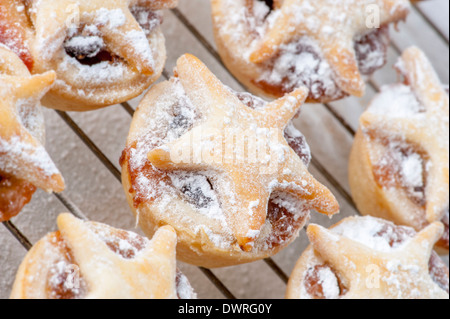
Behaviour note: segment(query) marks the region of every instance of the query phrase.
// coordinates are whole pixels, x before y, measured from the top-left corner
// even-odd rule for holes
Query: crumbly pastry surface
[[[306,89],[299,89],[279,100],[269,103],[245,93],[237,93],[226,87],[196,58],[187,54],[178,60],[174,78],[151,89],[140,105],[134,117],[125,149],[121,160],[124,189],[141,226],[146,233],[151,233],[159,226],[168,224],[174,227],[179,235],[178,256],[183,261],[208,267],[215,267],[246,262],[270,256],[291,242],[309,217],[309,210],[314,209],[330,216],[338,212],[339,208],[334,196],[308,173],[309,150],[302,135],[289,122],[297,113],[307,94]],[[258,141],[261,152],[259,158],[252,158],[250,140]],[[178,161],[176,155],[184,152],[188,157]],[[237,145],[245,145],[242,154]]]
[[[441,236],[444,229],[442,224],[438,222],[432,223],[417,234],[411,227],[397,226],[390,222],[376,218],[367,216],[347,218],[328,230],[318,225],[310,225],[307,231],[311,244],[304,252],[298,261],[291,276],[288,284],[286,297],[292,299],[372,299],[428,299],[449,299],[449,269],[432,249],[436,242]]]
[[[152,299],[197,298],[188,281],[176,268],[175,248],[176,244],[176,234],[172,228],[167,226],[160,229],[151,240],[145,238],[134,233],[117,229],[99,223],[83,221],[76,218],[69,214],[61,214],[58,218],[58,232],[49,234],[38,242],[28,253],[20,267],[14,285],[10,298],[31,299],[78,299],[82,298],[91,299],[123,299],[134,298]]]
[[[63,178],[43,146],[45,137],[44,120],[41,111],[40,99],[48,91],[55,80],[55,72],[49,72],[39,75],[31,75],[25,65],[16,54],[0,45],[0,179],[0,221],[8,220],[19,213],[24,205],[28,203],[37,187],[50,191],[61,192],[65,187]]]
[[[389,26],[405,19],[409,11],[409,0],[342,0],[338,1],[324,0],[302,0],[266,1],[258,0],[212,0],[212,11],[216,41],[220,53],[226,65],[235,76],[254,93],[270,97],[280,97],[303,85],[310,89],[308,102],[325,102],[339,99],[349,95],[362,96],[365,90],[363,74],[371,74],[385,64],[387,48],[389,44]],[[373,14],[379,16],[379,24],[373,27]]]
[[[441,253],[448,254],[449,242],[448,220],[449,204],[449,97],[427,58],[419,49],[412,47],[405,51],[397,64],[398,72],[406,78],[404,83],[385,86],[372,102],[360,119],[360,128],[357,132],[349,163],[349,176],[352,193],[359,210],[364,214],[368,214],[391,220],[398,224],[410,226],[418,230],[435,221],[441,221],[445,226],[445,232],[437,247]]]
[[[172,8],[177,5],[177,0],[155,0],[151,1],[135,0],[106,1],[102,0],[83,1],[77,0],[64,0],[58,1],[44,0],[34,1],[8,0],[0,5],[0,41],[19,53],[34,74],[52,70],[57,73],[57,79],[54,86],[42,101],[45,106],[63,110],[83,111],[111,105],[127,101],[139,95],[160,76],[166,59],[165,44],[161,29],[162,16],[161,9]]]

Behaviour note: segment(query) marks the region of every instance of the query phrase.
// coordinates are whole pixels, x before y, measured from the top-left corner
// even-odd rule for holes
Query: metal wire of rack
[[[121,172],[109,159],[87,134],[68,113],[60,111],[55,111],[58,115],[99,160],[103,165],[114,177],[121,184]],[[210,40],[208,40],[180,9],[173,9],[171,11],[178,21],[194,36],[196,40],[210,55],[213,59],[227,71],[219,55]],[[320,173],[350,207],[356,212],[358,212],[350,194],[342,184],[313,153],[311,165]],[[325,109],[341,126],[346,133],[352,138],[355,134],[355,127],[350,123],[338,106],[329,103],[323,105]],[[225,298],[232,299],[237,298],[218,276],[211,270],[199,267],[200,270]],[[418,5],[414,3],[413,10],[439,37],[446,45],[448,50],[449,39],[428,14]],[[87,220],[88,218],[66,194],[62,193],[57,194],[52,194],[70,212],[75,216],[82,219]],[[9,231],[27,251],[32,247],[32,243],[12,221],[3,222],[4,227]],[[273,258],[267,258],[264,261],[270,268],[281,280],[285,284],[287,283],[289,276]],[[372,90],[376,92],[380,90],[380,83],[371,77],[368,82]],[[134,108],[127,102],[120,104],[124,110],[132,117],[134,113]],[[401,54],[402,50],[396,42],[392,40],[391,47],[397,56]],[[169,72],[165,69],[162,76],[167,79],[170,77]],[[240,86],[243,91],[247,91],[245,87],[241,85]],[[228,74],[234,78],[229,71]]]

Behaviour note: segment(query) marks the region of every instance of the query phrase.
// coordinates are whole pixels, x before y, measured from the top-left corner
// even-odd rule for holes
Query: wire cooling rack
[[[120,170],[118,160],[125,143],[132,116],[142,96],[131,101],[101,110],[83,113],[73,113],[45,110],[47,133],[47,148],[66,180],[67,190],[59,194],[47,194],[39,190],[20,215],[3,224],[4,228],[0,230],[0,298],[8,298],[17,269],[24,256],[34,243],[47,233],[56,229],[55,221],[58,214],[67,210],[79,218],[104,222],[113,226],[139,232],[125,199],[121,184]],[[397,78],[392,66],[402,51],[411,45],[417,45],[426,53],[434,65],[443,83],[449,83],[449,2],[445,0],[431,0],[415,5],[406,23],[399,24],[399,32],[392,32],[392,43],[389,49],[387,66],[370,78],[366,96],[360,99],[352,97],[333,103],[314,105],[305,105],[299,118],[294,123],[305,135],[311,148],[313,157],[310,170],[318,179],[332,190],[341,205],[341,214],[330,220],[313,212],[311,221],[328,227],[345,217],[358,214],[350,193],[347,178],[347,163],[353,137],[358,126],[358,119],[370,100],[383,84],[394,83]],[[274,257],[248,264],[211,270],[180,263],[179,267],[187,276],[200,298],[256,298],[263,299],[284,297],[287,281],[296,261],[309,242],[303,230],[296,241]],[[247,91],[227,70],[222,63],[214,45],[209,0],[181,0],[178,8],[165,13],[163,28],[166,38],[168,60],[161,80],[168,79],[178,57],[187,52],[197,56],[226,84],[237,90]],[[443,257],[447,264],[449,257]]]

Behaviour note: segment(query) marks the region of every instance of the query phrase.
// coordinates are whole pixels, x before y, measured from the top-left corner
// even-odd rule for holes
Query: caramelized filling
[[[430,259],[429,264],[429,271],[432,278],[435,283],[444,290],[448,293],[449,293],[449,270],[448,268],[442,260],[437,254],[433,252]]]
[[[393,187],[404,189],[409,199],[417,205],[421,207],[425,208],[426,202],[425,190],[426,186],[426,167],[427,159],[425,153],[418,151],[407,145],[396,145],[393,147],[389,147],[389,141],[385,140],[381,140],[382,144],[390,148],[390,151],[385,153],[381,159],[373,165],[373,172],[375,180],[379,186],[388,188]],[[404,167],[407,160],[413,158],[420,159],[420,167],[416,170],[412,171]],[[415,183],[411,183],[409,174],[417,174],[422,171],[421,175]]]
[[[386,53],[390,43],[389,26],[383,26],[360,38],[355,40],[355,50],[359,68],[360,72],[365,75],[370,75],[385,65],[387,61],[387,57]]]
[[[191,184],[186,184],[181,187],[180,191],[184,194],[185,198],[192,204],[198,208],[205,208],[209,207],[213,199],[209,197],[203,192],[201,188],[197,187],[195,187]],[[211,191],[215,191],[213,185],[209,179],[207,179]]]
[[[441,222],[443,223],[445,230],[444,228],[444,233],[441,239],[437,242],[437,246],[447,250],[449,250],[449,209],[447,208],[445,215]]]
[[[69,30],[69,35],[66,39],[64,45],[65,50],[68,55],[78,60],[81,64],[91,66],[104,62],[116,63],[123,60],[121,58],[108,50],[107,46],[104,42],[101,33],[95,25],[83,25],[75,30]],[[144,7],[136,6],[129,9],[143,30],[148,36],[154,29],[162,23],[162,15],[156,12],[149,10]]]
[[[335,291],[332,292],[334,299],[345,294],[347,290],[342,284],[340,279],[336,276],[334,271],[329,266],[324,264],[325,265],[317,265],[312,267],[307,270],[305,277],[305,287],[306,291],[309,295],[315,299],[325,299],[330,298],[329,294],[330,292],[325,291],[324,287],[333,287]],[[328,278],[324,278],[320,274],[323,273],[328,273]],[[325,284],[326,280],[329,283]]]
[[[388,188],[393,187],[405,189],[406,194],[411,201],[425,210],[427,202],[425,191],[427,178],[426,173],[427,158],[424,152],[414,150],[411,146],[397,146],[389,152],[384,153],[382,158],[377,164],[373,165],[373,172],[375,180],[379,186]],[[402,169],[402,161],[412,156],[420,157],[421,165],[421,181],[416,185],[408,184],[408,179]],[[444,224],[445,230],[443,236],[436,244],[437,246],[449,250],[449,218],[448,207],[441,222]],[[382,141],[383,144],[387,145],[388,141]],[[414,174],[418,172],[410,172]]]
[[[146,160],[145,165],[137,167],[132,165],[131,161],[132,152],[136,150],[136,144],[125,148],[120,159],[121,167],[125,163],[127,163],[130,176],[130,186],[129,193],[133,195],[133,204],[136,209],[142,204],[147,202],[151,202],[155,200],[162,195],[161,190],[157,185],[161,183],[170,183],[170,179],[167,173],[158,170],[154,168],[150,161]],[[149,199],[147,195],[146,190],[140,187],[139,180],[140,178],[144,178],[150,181],[155,185],[154,191]]]
[[[5,5],[0,2],[0,44],[3,44],[19,56],[20,59],[22,60],[29,70],[31,70],[33,66],[33,59],[29,49],[26,45],[25,40],[25,36],[22,30],[17,26],[20,22],[15,23],[9,19],[11,19],[10,14],[8,11],[9,9],[5,6],[11,5],[7,3]]]
[[[58,232],[51,234],[51,241],[61,257],[61,260],[49,271],[46,286],[47,295],[49,299],[78,299],[83,297],[86,292],[86,284],[78,270],[73,256],[70,249],[66,244],[60,233]]]
[[[278,204],[272,199],[269,202],[267,212],[267,219],[272,226],[272,231],[265,241],[266,245],[271,248],[281,245],[291,238],[295,231],[299,229],[305,223],[305,219],[309,216],[307,214],[300,216],[292,212]]]
[[[64,45],[64,49],[69,56],[76,59],[81,64],[90,66],[104,62],[116,62],[119,58],[115,56],[107,50],[107,48],[99,31],[95,26],[81,26],[75,30],[70,30],[69,35],[66,39]]]
[[[330,96],[329,89],[319,76],[313,77],[306,74],[303,76],[297,68],[297,66],[294,56],[299,56],[302,54],[308,54],[316,61],[321,61],[322,59],[315,49],[303,43],[299,43],[295,44],[295,49],[291,53],[280,49],[274,57],[263,64],[263,68],[267,70],[276,70],[276,65],[283,57],[286,54],[293,55],[292,60],[286,68],[283,73],[278,74],[277,78],[282,78],[278,81],[271,81],[264,79],[260,79],[252,80],[252,83],[269,94],[277,97],[281,97],[293,91],[300,86],[306,86],[309,90],[308,101],[312,101],[321,100],[323,96],[325,99]],[[331,99],[339,99],[347,96],[343,91],[339,90],[337,92],[333,92]],[[316,66],[308,65],[309,68],[312,68],[311,72],[315,74],[319,74],[320,64],[316,62]],[[290,46],[293,47],[294,43]]]
[[[409,227],[395,226],[396,225],[385,223],[382,228],[375,236],[389,239],[388,240],[389,246],[394,248],[398,246],[403,243],[406,239],[411,238],[415,235],[415,231]]]
[[[22,210],[25,205],[29,203],[33,195],[36,190],[36,187],[26,182],[18,180],[14,178],[8,178],[0,176],[0,221],[6,221],[15,216]]]

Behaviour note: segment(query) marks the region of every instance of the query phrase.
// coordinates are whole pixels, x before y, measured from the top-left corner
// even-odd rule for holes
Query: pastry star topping
[[[365,89],[365,84],[359,71],[354,45],[355,36],[371,31],[366,24],[367,12],[368,7],[374,5],[379,9],[381,25],[397,22],[407,16],[410,1],[404,0],[342,0],[338,1],[332,0],[284,0],[279,10],[275,11],[273,19],[269,21],[267,32],[250,56],[250,61],[254,63],[262,63],[275,56],[282,45],[291,43],[301,37],[306,36],[316,40],[322,51],[324,59],[329,63],[335,74],[335,81],[343,91],[356,96],[363,96]]]
[[[60,192],[64,190],[64,180],[39,140],[31,134],[24,125],[22,117],[27,108],[34,108],[49,89],[57,77],[54,72],[48,72],[42,75],[26,76],[0,75],[0,169],[3,173],[28,182],[47,191],[51,191]]]
[[[176,276],[176,267],[175,248],[177,240],[174,230],[169,226],[163,227],[158,230],[151,241],[132,259],[126,259],[112,251],[102,239],[97,235],[82,221],[69,214],[63,214],[58,217],[58,226],[63,236],[67,241],[82,275],[87,284],[88,290],[86,298],[100,299],[172,299],[177,298],[175,282]]]
[[[176,72],[192,103],[199,108],[203,116],[202,123],[172,142],[151,151],[148,155],[150,162],[157,168],[161,170],[214,171],[223,176],[223,181],[217,181],[214,186],[221,199],[221,206],[240,247],[245,251],[252,251],[253,244],[266,220],[267,207],[271,193],[275,191],[287,192],[304,202],[310,208],[331,216],[339,211],[339,205],[330,191],[311,176],[303,162],[288,145],[283,135],[285,127],[296,114],[307,95],[307,90],[301,88],[286,96],[269,104],[265,108],[255,110],[246,106],[208,70],[206,66],[192,55],[185,55],[178,60]],[[192,146],[194,151],[199,150],[203,153],[215,153],[215,158],[204,157],[197,159],[188,158],[183,161],[174,161],[173,154]],[[269,158],[259,160],[250,156],[250,141],[256,141],[265,150],[270,150]],[[242,144],[232,142],[234,137],[237,139],[245,134]],[[239,154],[239,146],[244,151]]]
[[[37,48],[39,55],[48,60],[55,59],[56,50],[62,47],[68,33],[69,26],[80,27],[84,25],[92,25],[98,28],[108,49],[116,55],[121,57],[136,71],[146,75],[152,75],[154,71],[154,60],[151,47],[144,32],[130,11],[129,6],[141,5],[153,10],[176,6],[177,0],[117,0],[113,1],[97,0],[82,1],[76,0],[61,0],[57,1],[49,0],[33,0],[30,12],[35,27]]]
[[[442,235],[444,228],[441,223],[435,222],[424,229],[414,237],[400,246],[388,252],[377,251],[348,238],[332,232],[318,225],[313,224],[308,227],[307,233],[313,247],[320,255],[340,276],[349,291],[342,297],[350,299],[358,299],[362,296],[377,299],[390,299],[403,298],[407,299],[418,298],[441,298],[448,299],[449,295],[433,281],[429,273],[428,265],[434,245]]]
[[[408,143],[423,153],[428,162],[427,169],[425,196],[427,200],[426,207],[426,216],[429,223],[443,219],[444,214],[448,208],[449,194],[449,97],[439,80],[432,66],[420,49],[413,47],[406,50],[403,54],[399,66],[406,79],[406,84],[410,86],[418,100],[426,110],[410,116],[400,118],[368,112],[364,113],[360,120],[363,131],[371,135],[390,138],[395,137]]]

